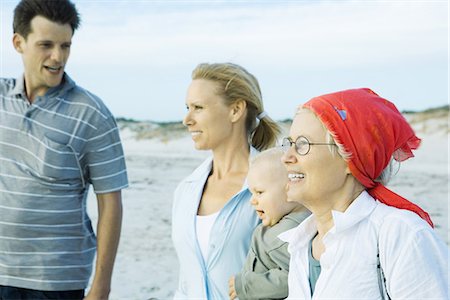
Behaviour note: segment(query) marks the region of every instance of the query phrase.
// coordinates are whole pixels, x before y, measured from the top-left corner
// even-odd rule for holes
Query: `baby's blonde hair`
[[[270,163],[274,170],[280,170],[286,172],[286,179],[287,177],[287,171],[281,161],[281,158],[284,153],[282,149],[278,147],[274,147],[263,151],[259,153],[255,156],[250,159],[250,168],[252,168],[263,163]]]

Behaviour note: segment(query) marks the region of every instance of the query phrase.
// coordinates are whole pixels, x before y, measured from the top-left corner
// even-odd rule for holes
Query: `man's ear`
[[[245,115],[247,105],[246,101],[242,100],[238,100],[231,105],[230,118],[231,122],[236,122],[240,119]]]
[[[25,43],[25,39],[20,34],[16,33],[14,33],[12,41],[13,43],[13,45],[17,52],[22,54],[23,52],[23,44]]]

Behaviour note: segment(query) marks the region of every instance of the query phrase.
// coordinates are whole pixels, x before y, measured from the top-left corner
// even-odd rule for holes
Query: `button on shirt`
[[[231,276],[239,272],[243,265],[248,252],[253,231],[259,223],[259,219],[249,202],[251,195],[245,183],[242,189],[228,201],[220,211],[211,229],[209,244],[208,257],[204,260],[196,235],[195,222],[199,204],[205,184],[212,167],[212,157],[206,160],[189,176],[180,183],[175,192],[172,216],[172,238],[179,262],[179,284],[175,294],[175,299],[228,299],[228,281]],[[252,148],[250,155],[257,154],[256,150]]]
[[[92,184],[96,193],[106,193],[120,190],[128,185],[124,156],[117,127],[114,118],[99,98],[78,86],[65,74],[62,82],[59,86],[49,89],[45,95],[38,97],[30,104],[25,93],[23,78],[17,79],[0,79],[0,285],[11,286],[41,290],[73,290],[86,288],[91,273],[96,247],[96,240],[89,217],[86,211],[86,201],[89,185]]]
[[[448,261],[449,257],[449,249],[428,224],[414,213],[387,206],[373,199],[365,190],[344,212],[332,211],[334,226],[324,237],[325,252],[321,255],[320,262],[322,269],[316,284],[312,298],[308,278],[308,244],[317,231],[315,224],[314,215],[312,215],[297,227],[281,234],[280,238],[289,243],[288,250],[291,255],[288,283],[289,287],[289,299],[381,299],[377,268],[377,251],[379,250],[380,260],[386,279],[387,291],[392,299],[449,299]]]

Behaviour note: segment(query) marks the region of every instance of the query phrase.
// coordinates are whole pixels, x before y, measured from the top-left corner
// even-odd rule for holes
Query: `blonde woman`
[[[249,248],[253,230],[259,223],[258,218],[249,202],[251,196],[246,183],[250,155],[274,145],[279,128],[264,112],[260,88],[256,78],[242,67],[231,63],[200,64],[192,72],[192,81],[187,92],[186,102],[187,112],[183,122],[191,134],[197,150],[212,150],[212,156],[205,161],[190,175],[181,182],[175,191],[172,218],[172,238],[179,261],[179,285],[174,298],[226,299],[228,295],[228,279],[242,268]]]

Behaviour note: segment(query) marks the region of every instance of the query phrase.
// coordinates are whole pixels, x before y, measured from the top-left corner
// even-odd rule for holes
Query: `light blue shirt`
[[[253,231],[258,224],[259,220],[249,201],[251,196],[246,182],[241,190],[228,201],[220,211],[211,230],[209,246],[209,254],[207,260],[205,261],[200,250],[196,234],[195,221],[204,186],[212,168],[212,157],[206,160],[189,176],[180,183],[175,191],[172,215],[172,238],[179,261],[179,284],[175,295],[175,299],[228,299],[228,281],[230,277],[240,271],[245,261],[249,248]],[[258,151],[251,148],[251,156]]]

